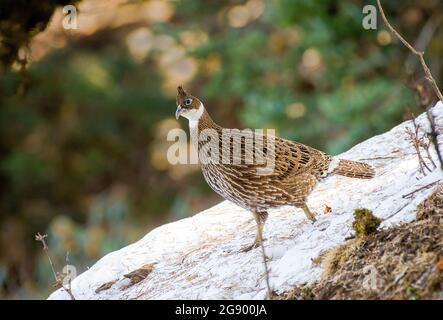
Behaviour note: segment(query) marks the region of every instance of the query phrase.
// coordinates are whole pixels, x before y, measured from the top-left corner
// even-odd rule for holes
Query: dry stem
[[[267,298],[271,298],[272,294],[272,293],[269,281],[269,274],[267,262],[267,257],[265,253],[265,250],[263,242],[263,238],[262,233],[257,223],[258,232],[260,243],[263,261],[263,263],[265,271],[265,277],[267,288]]]
[[[424,142],[425,136],[419,137],[419,131],[420,127],[419,126],[416,122],[414,115],[412,113],[412,120],[414,128],[413,132],[409,127],[406,128],[406,132],[415,149],[418,159],[420,172],[424,175],[426,175],[425,168],[430,172],[432,171],[426,163],[423,158],[420,151],[420,147],[421,147],[426,150],[427,155],[434,167],[435,168],[436,168],[435,164],[432,159],[428,149],[429,149],[429,143]]]
[[[417,56],[422,66],[426,76],[426,78],[430,83],[434,90],[438,98],[443,102],[443,96],[434,78],[433,77],[431,72],[425,61],[424,56],[424,51],[418,51],[403,38],[391,25],[386,17],[380,2],[380,0],[377,0],[377,2],[381,16],[384,22],[390,31],[409,49],[413,54]]]
[[[389,22],[385,14],[381,4],[380,0],[377,0],[377,4],[382,18],[385,24],[391,32],[393,34],[415,55],[417,56],[420,62],[425,73],[425,78],[431,85],[435,93],[440,101],[443,102],[443,96],[430,70],[425,61],[424,56],[424,51],[418,51],[401,36],[400,33],[395,30]],[[431,124],[432,135],[440,164],[441,169],[443,169],[443,158],[439,146],[437,142],[437,137],[439,134],[435,127],[435,122],[432,113],[427,109],[427,115]]]
[[[76,300],[71,290],[71,289],[70,285],[69,288],[63,285],[63,281],[60,276],[58,276],[51,258],[49,253],[49,249],[46,243],[45,238],[47,238],[46,234],[42,235],[38,232],[35,236],[35,240],[41,242],[43,246],[43,249],[47,257],[49,262],[56,282],[56,286],[61,286],[70,296],[72,300]]]

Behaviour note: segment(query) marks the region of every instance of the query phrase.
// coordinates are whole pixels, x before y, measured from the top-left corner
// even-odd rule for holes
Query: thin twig
[[[71,287],[68,288],[63,285],[63,280],[58,276],[51,258],[49,253],[49,249],[46,243],[45,238],[47,238],[47,234],[42,235],[38,232],[35,236],[35,240],[41,242],[43,247],[43,249],[47,257],[49,262],[56,282],[56,286],[61,286],[70,296],[72,300],[76,300],[71,290]]]
[[[419,166],[419,171],[424,175],[426,175],[425,168],[430,172],[432,171],[425,162],[421,154],[420,149],[420,145],[425,144],[424,140],[423,142],[424,136],[420,138],[419,135],[419,126],[416,122],[415,117],[412,113],[411,115],[414,128],[413,132],[410,128],[411,127],[406,127],[406,133],[407,133],[409,137],[408,137],[415,149],[418,158]]]
[[[421,64],[426,75],[426,79],[430,82],[438,98],[443,102],[443,96],[434,78],[433,77],[431,72],[425,61],[424,56],[424,51],[418,51],[403,38],[391,25],[386,17],[380,2],[380,0],[377,0],[377,2],[381,16],[385,24],[391,32],[415,55],[417,56]]]
[[[267,297],[270,298],[271,298],[271,289],[269,279],[269,274],[267,262],[267,258],[265,253],[265,249],[264,247],[262,233],[260,229],[260,227],[257,223],[258,232],[262,254],[263,261],[265,272],[265,277],[267,288]]]
[[[443,159],[438,142],[438,136],[441,134],[438,129],[436,125],[434,117],[432,114],[431,107],[428,107],[426,111],[430,123],[431,129],[431,131],[430,136],[431,134],[432,141],[436,149],[436,152],[440,163],[440,167],[443,171]]]
[[[391,218],[397,214],[406,207],[410,204],[409,202],[405,204],[393,213],[388,216],[382,219],[385,221],[389,220]]]
[[[424,71],[426,80],[430,83],[433,89],[439,100],[443,102],[443,96],[430,70],[425,61],[424,56],[424,51],[418,51],[401,36],[392,26],[389,22],[385,14],[381,4],[380,0],[377,0],[378,7],[382,18],[385,24],[388,28],[411,52],[418,57]],[[441,154],[439,145],[437,142],[437,136],[440,134],[436,130],[434,118],[431,111],[427,110],[427,115],[430,122],[431,123],[432,135],[440,164],[441,169],[443,170],[443,158]]]
[[[424,143],[423,138],[424,140],[424,134],[420,139],[419,135],[419,131],[420,127],[416,122],[415,116],[414,115],[412,120],[415,128],[415,137],[417,145],[417,153],[418,153],[424,167],[430,172],[432,171],[428,166],[424,160],[420,152],[420,146]]]
[[[377,156],[379,157],[365,158],[359,158],[358,160],[362,161],[373,160],[382,160],[391,159],[395,159],[398,157],[392,156]]]
[[[438,183],[443,180],[438,180],[436,181],[435,181],[419,188],[407,194],[403,195],[402,194],[402,198],[408,198],[410,197],[417,192],[422,191],[420,190],[426,189],[431,187],[437,183]]]
[[[35,236],[35,240],[41,242],[43,246],[43,249],[46,255],[51,267],[56,283],[59,283],[60,281],[59,277],[58,277],[53,263],[51,258],[49,254],[49,250],[45,240],[46,237],[47,239],[47,234],[42,235],[39,233],[38,232]]]
[[[68,285],[68,289],[63,286],[62,287],[67,291],[73,301],[74,299],[75,301],[75,297],[73,296],[72,289],[72,279],[70,275],[69,276],[68,281],[69,279]],[[66,261],[66,266],[68,266],[70,265],[69,260],[69,251],[66,252],[66,256],[65,263]]]
[[[427,159],[430,161],[434,169],[438,168],[433,160],[429,150],[431,143],[430,139],[428,135],[424,135],[420,140],[420,146],[425,150]],[[427,142],[425,142],[425,138],[427,138]]]

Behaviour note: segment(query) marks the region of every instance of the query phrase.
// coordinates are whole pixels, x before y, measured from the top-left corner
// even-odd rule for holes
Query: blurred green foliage
[[[186,79],[185,88],[202,99],[216,121],[226,127],[276,128],[279,135],[305,143],[334,154],[344,151],[358,142],[385,131],[403,120],[408,111],[421,112],[415,104],[411,83],[422,76],[418,65],[414,67],[415,80],[407,71],[408,51],[382,31],[380,20],[378,30],[362,29],[362,8],[368,1],[353,0],[339,1],[285,0],[220,1],[210,5],[205,1],[168,2],[175,12],[163,21],[128,23],[116,26],[102,25],[93,32],[67,39],[66,44],[49,52],[25,70],[12,69],[0,77],[1,186],[0,231],[0,297],[45,297],[53,281],[48,264],[33,236],[37,231],[49,233],[49,245],[57,265],[62,266],[69,251],[69,260],[81,272],[105,254],[138,239],[151,228],[164,222],[187,216],[221,200],[206,186],[200,174],[194,170],[177,175],[171,166],[159,164],[156,153],[165,154],[166,136],[160,127],[172,119],[175,109],[174,86],[181,84],[164,69],[175,67],[168,57],[182,47],[191,67],[195,64],[198,68]],[[443,15],[442,1],[393,1],[385,1],[386,10],[392,21],[413,43],[429,20]],[[165,48],[152,50],[141,58],[135,58],[127,44],[127,39],[136,28],[149,28],[148,36],[168,44]],[[427,56],[437,80],[441,82],[443,42],[443,30],[440,26],[433,31]],[[184,36],[187,31],[203,33],[207,37],[197,45],[190,45]],[[124,7],[116,6],[106,9],[120,12]],[[131,4],[143,6],[144,1]]]

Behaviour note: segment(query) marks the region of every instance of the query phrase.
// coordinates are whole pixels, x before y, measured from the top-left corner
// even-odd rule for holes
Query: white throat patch
[[[198,122],[202,115],[204,111],[204,107],[202,103],[200,103],[200,105],[198,109],[193,109],[182,115],[185,117],[189,120],[189,124],[190,128],[193,128],[198,126]]]

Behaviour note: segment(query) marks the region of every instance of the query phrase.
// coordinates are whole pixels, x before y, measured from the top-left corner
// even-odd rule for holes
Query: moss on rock
[[[356,237],[363,237],[375,233],[378,227],[382,221],[382,219],[375,217],[371,211],[367,209],[363,208],[359,208],[354,210],[354,215],[355,221],[351,224],[355,232]]]

